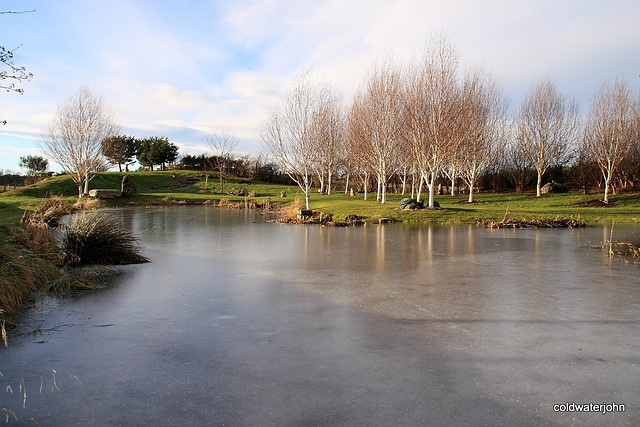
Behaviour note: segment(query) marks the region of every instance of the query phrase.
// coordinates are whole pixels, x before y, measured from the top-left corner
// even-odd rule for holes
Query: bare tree
[[[103,98],[85,87],[81,87],[65,101],[59,104],[56,115],[42,134],[42,141],[41,148],[47,156],[60,165],[66,173],[70,174],[78,189],[78,197],[88,193],[89,182],[97,173],[106,169],[106,163],[101,151],[101,144],[102,140],[118,133],[119,129],[115,123],[114,114],[106,104]]]
[[[455,128],[460,112],[457,106],[459,91],[457,80],[458,57],[455,48],[443,36],[433,36],[426,48],[421,63],[411,71],[403,99],[407,130],[405,134],[413,148],[414,157],[421,177],[417,197],[420,201],[422,182],[426,182],[429,190],[428,207],[434,208],[434,197],[435,181],[445,166],[452,152],[455,152]]]
[[[549,80],[545,80],[533,87],[522,103],[517,121],[517,127],[516,140],[522,151],[536,170],[538,174],[536,189],[536,194],[540,198],[541,192],[542,177],[549,167],[565,163],[569,155],[577,133],[578,125],[578,111],[577,104],[571,99],[559,93],[554,83]]]
[[[0,69],[0,89],[3,89],[7,91],[14,91],[18,93],[24,93],[23,89],[16,86],[15,82],[20,82],[24,80],[28,80],[32,78],[33,74],[27,71],[24,66],[20,67],[15,65],[13,61],[15,51],[23,45],[21,45],[13,49],[9,49],[4,46],[0,46],[0,64],[4,64],[7,69]],[[17,12],[11,11],[0,11],[0,15],[9,14],[21,14],[35,12],[35,10],[28,11],[21,11]],[[4,83],[3,80],[8,80],[13,82],[11,83]]]
[[[376,159],[370,144],[370,126],[368,114],[365,104],[361,94],[356,94],[349,111],[347,126],[347,144],[353,169],[362,185],[364,199],[367,201],[371,175],[375,174],[376,166]]]
[[[451,185],[450,192],[451,197],[456,195],[456,184],[461,176],[461,170],[463,166],[463,162],[464,160],[463,155],[464,153],[461,147],[452,147],[451,154],[444,165],[443,170],[444,175],[448,178]]]
[[[236,138],[228,133],[224,132],[218,134],[206,135],[206,142],[213,154],[213,168],[217,171],[219,176],[220,192],[224,194],[224,177],[233,159],[238,142]]]
[[[402,143],[401,127],[402,101],[402,80],[401,75],[395,64],[388,59],[380,65],[375,67],[368,78],[363,89],[354,97],[354,117],[357,121],[359,138],[363,155],[367,157],[378,178],[378,199],[382,205],[386,202],[386,188],[388,179],[392,176],[398,166],[397,153]]]
[[[283,172],[296,182],[305,195],[305,208],[310,209],[309,195],[318,154],[314,122],[314,117],[329,93],[327,86],[321,86],[314,82],[310,72],[304,72],[294,83],[284,96],[278,109],[270,115],[263,126],[261,138],[266,150],[279,165]]]
[[[504,138],[504,131],[506,124],[506,102],[498,87],[484,71],[478,70],[467,75],[464,80],[460,100],[460,106],[461,112],[457,128],[461,133],[460,155],[455,157],[460,158],[460,173],[469,190],[468,202],[473,203],[474,190],[477,180],[481,175],[495,164]]]
[[[341,157],[343,153],[343,149],[345,132],[345,122],[343,109],[337,96],[328,93],[326,97],[322,97],[313,118],[314,133],[316,138],[317,150],[316,173],[320,182],[320,192],[329,195],[331,194],[332,179],[341,163]],[[327,185],[325,191],[325,176]]]
[[[13,61],[15,51],[23,45],[20,45],[13,49],[0,45],[0,89],[5,90],[8,92],[13,91],[21,94],[25,91],[21,88],[16,86],[16,82],[21,82],[25,80],[29,80],[33,77],[32,73],[27,71],[26,67],[22,66],[16,66]],[[35,10],[28,11],[21,11],[17,12],[13,11],[0,11],[0,15],[9,14],[21,14],[35,12]],[[7,124],[7,120],[0,120],[0,124],[5,125]],[[8,80],[12,83],[5,83],[5,80]]]
[[[499,156],[499,163],[500,167],[504,172],[510,182],[515,188],[517,193],[521,193],[524,189],[532,180],[531,176],[533,172],[532,166],[515,137],[516,133],[514,129],[514,125],[511,119],[506,130],[506,140]]]
[[[612,182],[621,163],[630,152],[639,137],[638,122],[638,101],[631,98],[630,91],[627,84],[618,79],[612,84],[605,82],[600,87],[592,102],[585,129],[583,144],[585,150],[589,152],[598,165],[604,180],[604,202],[609,203],[609,193]]]

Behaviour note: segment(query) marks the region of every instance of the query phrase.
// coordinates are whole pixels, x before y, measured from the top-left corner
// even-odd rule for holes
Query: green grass
[[[447,195],[435,196],[443,209],[435,211],[428,210],[407,212],[396,210],[402,198],[407,197],[399,194],[389,194],[387,204],[381,205],[375,201],[375,193],[370,193],[367,202],[360,193],[353,198],[338,190],[329,196],[311,193],[311,206],[313,210],[331,212],[336,220],[342,220],[346,215],[355,214],[373,222],[382,217],[392,218],[397,221],[416,223],[447,224],[474,224],[479,220],[493,219],[498,220],[503,219],[507,206],[511,217],[521,219],[563,216],[578,216],[588,224],[603,223],[640,223],[640,193],[627,193],[613,196],[614,207],[584,207],[584,203],[601,199],[601,193],[586,194],[573,193],[548,195],[538,199],[530,194],[496,194],[482,193],[475,196],[476,201],[481,202],[473,205],[459,204],[468,198],[464,194],[453,197]],[[216,193],[210,190],[219,188],[215,173],[209,178],[208,193],[204,188],[204,174],[197,171],[130,172],[139,193],[137,197],[108,200],[103,201],[105,206],[145,205],[174,203],[201,204],[207,200],[217,201],[223,198],[232,201],[241,201],[246,198]],[[48,194],[62,195],[70,204],[76,201],[77,189],[69,177],[60,176],[29,186],[0,194],[0,226],[12,226],[17,224],[25,209],[32,209]],[[265,183],[257,181],[231,178],[225,183],[225,192],[234,187],[241,187],[255,193],[254,200],[260,202],[269,198],[276,203],[290,203],[296,198],[305,200],[299,187]],[[91,188],[119,188],[121,179],[126,173],[108,172],[99,175],[91,181]],[[200,181],[192,185],[176,187],[188,177],[200,177]],[[285,189],[288,197],[281,199],[279,193]]]
[[[621,223],[640,223],[640,193],[615,196],[616,206],[610,207],[586,207],[580,205],[600,198],[599,194],[584,195],[575,193],[549,195],[538,199],[529,194],[480,194],[475,197],[477,204],[470,205],[459,203],[467,200],[466,194],[452,197],[448,195],[436,196],[435,200],[441,205],[442,210],[400,211],[395,209],[404,196],[395,194],[389,195],[385,206],[375,202],[375,194],[368,195],[372,200],[364,201],[361,194],[353,198],[340,194],[328,196],[314,195],[311,200],[312,209],[332,212],[335,219],[342,219],[347,215],[353,213],[371,220],[384,217],[392,218],[397,221],[416,223],[447,224],[474,224],[478,221],[488,219],[499,220],[503,218],[507,209],[510,217],[521,219],[532,219],[544,217],[579,217],[589,224],[614,222]]]

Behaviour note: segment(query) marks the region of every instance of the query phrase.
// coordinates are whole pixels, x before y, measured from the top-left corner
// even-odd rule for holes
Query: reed
[[[297,218],[302,208],[302,205],[300,199],[296,198],[289,204],[285,205],[280,208],[280,214],[286,218]]]

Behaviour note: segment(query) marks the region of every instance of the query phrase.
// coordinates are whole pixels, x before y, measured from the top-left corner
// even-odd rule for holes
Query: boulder
[[[313,216],[313,212],[312,210],[300,209],[297,216],[299,220],[300,219],[305,219],[309,218]]]
[[[405,198],[400,201],[400,208],[404,210],[410,210],[423,209],[424,205],[423,201],[418,201],[414,199],[406,198]]]
[[[364,223],[362,219],[358,215],[354,214],[350,214],[346,216],[345,217],[344,222],[348,225],[360,225]]]
[[[553,181],[549,183],[548,183],[541,187],[541,194],[558,193],[564,193],[568,191],[568,188],[562,184]]]
[[[118,198],[122,195],[121,191],[112,189],[94,189],[89,191],[89,196],[94,198],[109,199]]]
[[[125,197],[137,196],[137,189],[132,178],[128,175],[126,175],[122,178],[121,183],[121,194],[124,198]]]

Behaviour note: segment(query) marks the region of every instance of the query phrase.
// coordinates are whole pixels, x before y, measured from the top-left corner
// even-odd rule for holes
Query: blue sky
[[[442,0],[290,0],[178,1],[147,0],[72,0],[58,1],[0,0],[0,11],[37,10],[23,15],[0,15],[0,44],[10,49],[22,45],[16,52],[15,63],[34,73],[34,79],[22,84],[25,94],[0,92],[0,118],[9,122],[0,128],[0,169],[19,171],[19,156],[40,154],[36,143],[59,103],[83,84],[103,96],[115,111],[124,133],[140,137],[164,134],[180,147],[181,154],[199,154],[206,151],[204,134],[224,131],[234,135],[240,140],[239,151],[258,154],[260,125],[300,70],[312,68],[316,77],[329,84],[348,101],[376,60],[391,55],[402,62],[418,55],[432,32],[442,32],[457,46],[463,65],[484,65],[502,85],[514,110],[532,85],[544,78],[551,78],[563,92],[575,97],[585,112],[601,81],[621,77],[636,91],[640,86],[640,3],[636,0],[585,1],[563,0],[490,0],[484,1]]]

